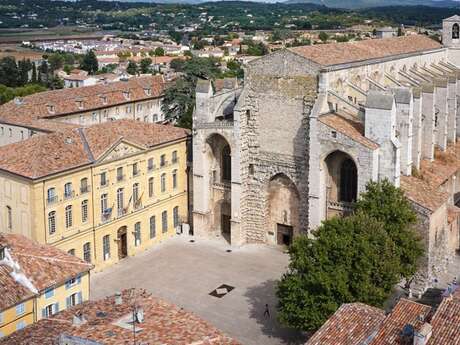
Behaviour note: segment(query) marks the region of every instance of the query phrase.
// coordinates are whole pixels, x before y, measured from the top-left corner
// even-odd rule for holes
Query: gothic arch
[[[452,39],[459,39],[460,37],[460,27],[458,23],[454,23],[452,27]]]

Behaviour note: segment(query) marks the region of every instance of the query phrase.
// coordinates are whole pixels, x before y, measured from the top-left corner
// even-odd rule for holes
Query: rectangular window
[[[172,183],[173,189],[176,189],[177,187],[177,170],[174,170],[172,173]]]
[[[174,227],[175,229],[178,225],[179,227],[179,207],[177,206],[173,208],[173,221]]]
[[[151,239],[155,238],[156,234],[156,218],[155,216],[151,216],[150,219],[150,239]]]
[[[148,161],[148,170],[150,171],[154,169],[154,162],[153,158],[149,158]]]
[[[107,176],[106,172],[102,172],[100,175],[100,186],[102,187],[106,186],[108,182],[107,180]]]
[[[25,313],[25,304],[23,303],[19,303],[21,304],[16,305],[15,311],[16,309],[16,315],[21,315]]]
[[[53,297],[54,295],[54,288],[49,288],[45,290],[45,298],[48,298],[46,299]]]
[[[167,232],[168,228],[168,222],[167,215],[167,211],[163,211],[162,214],[162,232],[165,233]]]
[[[133,176],[137,176],[139,174],[138,163],[134,163],[132,166],[132,174]]]
[[[22,329],[26,327],[27,325],[25,321],[23,320],[19,321],[16,325],[16,329],[17,331]]]
[[[69,182],[64,185],[64,196],[65,198],[69,198],[73,197],[74,193],[73,190],[72,183]]]
[[[82,296],[81,292],[77,292],[79,293],[75,293],[66,298],[66,308],[69,308],[77,305],[81,303],[82,303]]]
[[[166,165],[166,155],[164,154],[160,156],[160,166],[163,167]]]
[[[135,242],[134,244],[136,247],[140,245],[141,243],[141,224],[140,222],[136,222],[134,228],[134,232]]]
[[[103,238],[103,255],[104,261],[109,259],[110,257],[110,235],[105,235]]]
[[[151,199],[154,195],[154,178],[152,177],[150,178],[149,178],[148,182],[148,186],[149,196]]]
[[[88,200],[83,200],[81,206],[81,211],[82,223],[85,223],[88,219]]]
[[[166,190],[166,174],[162,174],[160,178],[161,187],[161,191],[163,194]]]
[[[65,224],[66,228],[68,228],[72,227],[73,223],[72,207],[73,206],[69,205],[65,208]]]
[[[108,211],[107,213],[108,207],[108,194],[102,194],[100,198],[101,214],[103,218],[104,219],[108,217]]]
[[[123,167],[118,167],[117,170],[117,181],[122,181],[124,178],[123,171]]]
[[[88,242],[83,245],[83,258],[86,262],[91,263],[91,246],[90,242]]]
[[[56,231],[56,213],[57,212],[53,211],[48,214],[48,220],[49,234],[51,235],[55,233]]]
[[[12,210],[10,206],[6,206],[6,214],[7,224],[7,228],[10,230],[12,230]]]
[[[173,151],[172,154],[172,163],[174,164],[178,162],[177,153],[177,151]]]
[[[58,303],[54,303],[45,307],[42,311],[42,318],[46,318],[55,314],[59,312],[59,305]]]

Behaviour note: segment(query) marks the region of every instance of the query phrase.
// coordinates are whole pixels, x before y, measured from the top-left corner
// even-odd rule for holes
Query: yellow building
[[[186,130],[167,125],[162,125],[130,120],[120,120],[83,128],[71,129],[33,137],[24,141],[0,147],[0,189],[6,192],[0,195],[0,206],[2,210],[1,228],[14,233],[21,233],[41,243],[50,244],[94,264],[97,271],[128,256],[134,255],[175,234],[176,228],[187,219],[187,177],[186,150],[188,134]]]
[[[89,272],[93,265],[48,245],[41,245],[21,235],[0,233],[0,337],[6,336],[37,321],[89,299]]]

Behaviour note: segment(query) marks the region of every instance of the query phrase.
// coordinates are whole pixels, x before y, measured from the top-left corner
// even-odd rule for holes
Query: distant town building
[[[397,36],[397,29],[396,29],[392,27],[384,27],[376,29],[376,37],[380,39],[384,39],[393,37]]]
[[[49,245],[39,244],[22,235],[0,232],[0,342],[2,337],[24,328],[40,320],[51,316],[61,311],[81,303],[89,299],[89,273],[92,266],[91,264]]]
[[[137,344],[206,345],[240,345],[237,341],[227,336],[210,324],[194,314],[183,309],[154,297],[142,290],[126,290],[119,294],[96,301],[89,301],[53,316],[15,333],[10,336],[0,340],[0,345],[104,345],[112,345],[131,344],[134,336]]]

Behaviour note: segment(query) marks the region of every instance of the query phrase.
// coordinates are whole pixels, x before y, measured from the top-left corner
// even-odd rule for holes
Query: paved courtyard
[[[191,237],[178,237],[166,242],[135,257],[131,257],[102,272],[93,274],[91,280],[92,299],[97,299],[112,294],[125,288],[135,287],[142,288],[161,298],[194,312],[243,344],[250,345],[304,344],[305,338],[298,332],[281,327],[276,320],[274,288],[276,279],[280,278],[288,263],[288,256],[277,249],[264,246],[250,245],[239,248],[230,248],[225,242],[197,239],[190,243]],[[208,294],[223,284],[235,288],[221,298]],[[271,318],[264,317],[265,304],[269,304]],[[219,296],[225,293],[225,288],[213,294]]]

